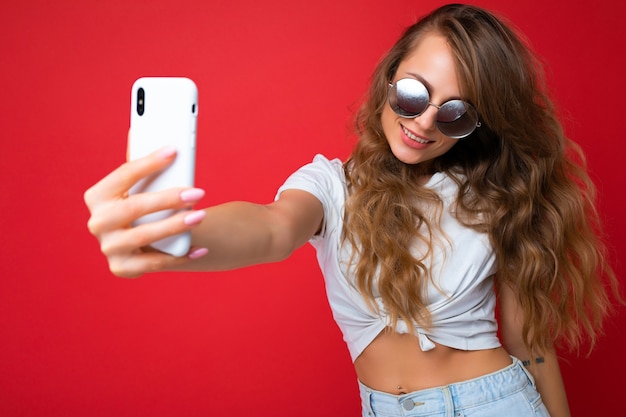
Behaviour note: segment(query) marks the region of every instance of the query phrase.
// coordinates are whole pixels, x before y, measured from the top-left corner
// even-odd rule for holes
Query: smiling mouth
[[[412,140],[419,143],[426,144],[431,143],[432,141],[421,138],[417,136],[402,125],[401,126],[401,127],[406,136]]]

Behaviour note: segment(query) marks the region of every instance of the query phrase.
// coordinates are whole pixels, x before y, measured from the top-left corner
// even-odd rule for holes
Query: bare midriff
[[[360,381],[367,386],[375,390],[398,395],[414,391],[447,385],[479,377],[502,369],[510,365],[512,361],[505,349],[501,347],[492,349],[465,351],[448,347],[435,343],[436,347],[428,351],[421,351],[416,335],[402,334],[386,329],[379,334],[354,362],[357,375]]]

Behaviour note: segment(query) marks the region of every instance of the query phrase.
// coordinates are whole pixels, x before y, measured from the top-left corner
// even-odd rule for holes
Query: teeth
[[[430,141],[425,140],[418,137],[408,130],[403,126],[402,127],[402,128],[405,134],[411,139],[415,141],[420,143],[425,144],[429,143]]]

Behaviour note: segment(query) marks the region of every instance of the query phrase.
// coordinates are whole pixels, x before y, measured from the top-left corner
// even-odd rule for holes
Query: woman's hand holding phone
[[[205,211],[180,210],[192,208],[204,195],[204,190],[191,187],[174,188],[158,191],[129,195],[129,190],[138,182],[162,170],[172,164],[176,158],[176,149],[167,146],[142,158],[127,162],[112,172],[88,190],[84,196],[86,204],[91,214],[88,224],[89,231],[99,240],[102,251],[108,259],[110,270],[117,276],[130,278],[139,276],[144,273],[176,268],[206,254],[206,249],[192,247],[186,255],[177,257],[149,248],[151,244],[162,239],[189,231],[203,221]],[[139,225],[133,227],[132,223],[141,217],[162,210],[176,210],[176,214],[164,219]]]

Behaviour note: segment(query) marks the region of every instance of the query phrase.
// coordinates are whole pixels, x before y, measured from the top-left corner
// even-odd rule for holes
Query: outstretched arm
[[[500,288],[498,301],[499,307],[499,321],[503,344],[509,353],[523,361],[535,380],[537,389],[540,394],[547,409],[552,417],[569,417],[570,413],[565,389],[556,353],[553,349],[543,352],[536,352],[531,356],[525,346],[522,336],[522,330],[524,315],[514,292],[508,287]]]
[[[84,193],[85,201],[91,213],[88,225],[90,231],[99,240],[102,251],[108,259],[111,271],[116,275],[126,277],[135,277],[147,272],[170,270],[222,270],[281,260],[285,258],[317,232],[322,222],[323,210],[320,202],[311,194],[297,190],[284,191],[278,201],[265,205],[242,202],[234,202],[195,211],[184,211],[164,220],[131,228],[132,221],[146,214],[166,209],[191,208],[203,197],[204,191],[197,189],[175,189],[129,196],[128,191],[138,180],[164,168],[176,158],[173,150],[161,150],[141,159],[123,164]],[[165,237],[183,232],[191,229],[193,246],[188,256],[176,257],[149,249],[150,244]]]
[[[280,261],[286,258],[296,249],[304,244],[319,230],[323,215],[322,205],[317,198],[306,192],[298,190],[287,190],[282,193],[279,200],[271,204],[263,205],[245,202],[233,202],[205,209],[206,216],[202,223],[192,231],[192,235],[194,244],[208,249],[208,254],[192,263],[188,264],[186,269],[201,270],[217,270],[232,269],[255,264]]]

